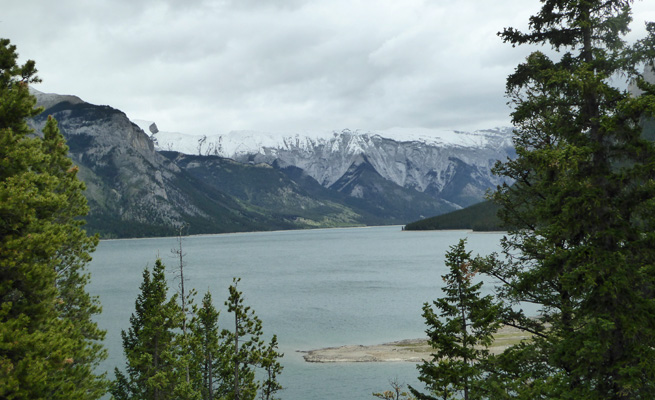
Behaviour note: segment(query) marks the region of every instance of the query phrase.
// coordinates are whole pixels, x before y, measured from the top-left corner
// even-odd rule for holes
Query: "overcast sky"
[[[508,25],[525,29],[528,17],[540,8],[539,0],[68,0],[3,0],[0,15],[0,35],[16,44],[22,60],[34,59],[43,82],[35,88],[47,93],[74,94],[91,103],[110,105],[127,113],[130,118],[156,121],[161,130],[200,134],[222,133],[241,129],[291,133],[349,129],[377,130],[395,127],[474,130],[509,125],[509,111],[504,94],[505,78],[530,50],[505,45],[495,34]],[[633,37],[643,36],[645,20],[655,21],[655,0],[637,0],[634,5]]]

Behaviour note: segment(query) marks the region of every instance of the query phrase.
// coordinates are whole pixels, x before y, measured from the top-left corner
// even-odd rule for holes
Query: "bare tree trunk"
[[[235,400],[239,400],[240,396],[239,387],[239,358],[238,335],[238,325],[239,327],[238,318],[238,312],[235,311],[235,365],[234,382],[234,386]]]
[[[182,231],[183,227],[180,227],[178,238],[178,249],[173,251],[179,258],[180,289],[181,298],[182,320],[182,328],[183,336],[187,341],[187,310],[184,275],[184,256],[182,244]],[[186,382],[189,383],[190,381],[190,374],[189,367],[188,363],[185,367],[186,378]]]

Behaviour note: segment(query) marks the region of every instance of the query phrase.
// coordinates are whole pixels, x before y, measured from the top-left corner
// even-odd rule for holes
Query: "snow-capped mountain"
[[[306,135],[280,135],[252,132],[237,132],[215,137],[193,136],[160,132],[155,123],[140,121],[136,125],[121,111],[105,105],[93,105],[75,96],[41,93],[34,89],[33,93],[45,111],[27,122],[39,132],[49,114],[57,119],[59,128],[66,139],[70,156],[79,168],[79,176],[86,184],[86,195],[90,210],[86,226],[89,232],[99,233],[104,237],[127,237],[173,235],[179,233],[179,226],[188,226],[189,234],[320,227],[402,224],[451,211],[481,199],[484,192],[492,184],[488,167],[493,160],[507,156],[508,137],[501,131],[489,131],[466,134],[455,132],[404,131],[382,132],[343,131]]]
[[[491,173],[491,169],[497,160],[503,160],[514,155],[511,128],[503,128],[472,132],[450,131],[435,131],[423,129],[398,129],[375,132],[345,130],[310,134],[277,134],[247,131],[237,131],[210,136],[196,135],[159,131],[153,122],[134,120],[146,132],[150,132],[153,141],[159,150],[172,151],[194,155],[215,155],[246,163],[264,163],[284,168],[290,166],[299,168],[325,187],[331,187],[354,167],[366,162],[382,177],[402,187],[426,193],[435,198],[452,202],[456,209],[482,200],[486,190],[503,182]],[[363,197],[362,188],[355,185],[349,185],[349,194],[355,197]]]

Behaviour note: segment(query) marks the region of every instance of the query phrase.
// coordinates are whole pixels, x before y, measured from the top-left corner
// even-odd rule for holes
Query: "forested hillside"
[[[505,230],[500,219],[498,217],[499,206],[489,201],[485,201],[460,210],[454,211],[441,215],[409,223],[403,228],[406,230],[437,230],[460,229],[470,229],[476,231],[500,231]]]

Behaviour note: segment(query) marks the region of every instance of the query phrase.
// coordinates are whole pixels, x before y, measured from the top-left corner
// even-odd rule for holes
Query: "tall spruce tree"
[[[432,305],[426,303],[423,308],[423,315],[428,326],[427,332],[430,344],[435,350],[432,360],[418,366],[420,373],[419,380],[424,382],[429,393],[426,394],[410,386],[411,392],[419,399],[433,400],[440,399],[479,399],[484,398],[478,389],[480,381],[484,379],[482,366],[488,357],[488,346],[493,342],[493,334],[499,327],[498,316],[499,306],[494,304],[492,295],[481,296],[482,282],[472,283],[476,272],[472,267],[470,253],[465,250],[465,240],[460,240],[458,244],[450,247],[446,255],[446,265],[449,269],[448,273],[442,276],[445,283],[444,296],[434,301]]]
[[[28,85],[39,82],[33,60],[18,66],[16,48],[6,38],[0,41],[0,398],[97,399],[106,392],[106,380],[95,373],[94,368],[106,355],[100,343],[105,335],[92,320],[93,315],[100,312],[99,302],[84,290],[89,278],[84,269],[97,243],[97,238],[87,236],[82,227],[84,223],[81,219],[88,211],[83,193],[84,185],[76,178],[77,169],[67,157],[68,150],[54,120],[49,118],[42,137],[36,136],[25,121],[43,111],[35,107],[36,99],[30,95]]]
[[[642,121],[655,113],[655,88],[642,80],[636,69],[653,61],[653,24],[649,25],[649,37],[630,48],[622,39],[629,29],[631,0],[542,0],[542,9],[530,19],[529,33],[507,28],[499,35],[512,45],[545,44],[555,49],[552,58],[539,51],[532,53],[507,80],[507,93],[514,108],[512,119],[516,128],[514,141],[518,157],[496,167],[496,172],[516,182],[499,188],[492,198],[501,206],[500,216],[510,230],[503,243],[505,258],[490,257],[481,263],[486,272],[503,283],[499,293],[508,303],[529,302],[538,306],[540,317],[537,321],[508,308],[503,321],[536,334],[532,343],[513,348],[499,358],[496,370],[487,379],[499,397],[582,399],[655,399],[655,181],[655,146],[642,136]],[[612,85],[612,77],[634,78],[644,93],[636,97]]]
[[[130,328],[122,333],[123,347],[126,360],[126,369],[125,374],[115,368],[116,380],[111,389],[112,395],[118,400],[136,399],[143,400],[164,400],[180,397],[176,391],[181,384],[186,382],[184,369],[179,367],[177,360],[175,330],[179,328],[182,315],[175,295],[168,299],[165,267],[158,258],[151,273],[146,267],[143,273],[143,281],[140,287],[140,292],[135,303],[135,312],[130,318]]]

